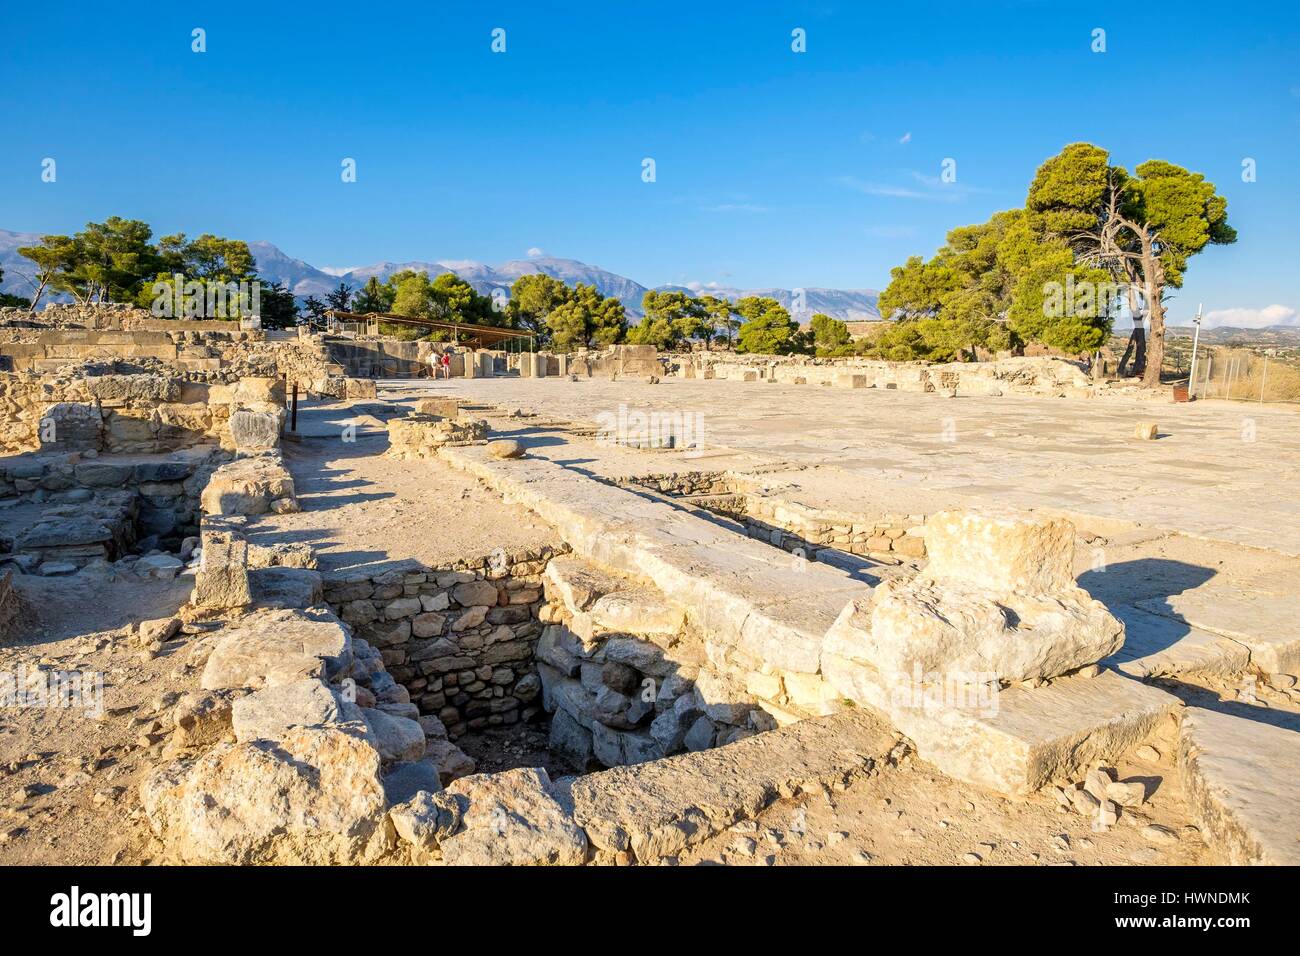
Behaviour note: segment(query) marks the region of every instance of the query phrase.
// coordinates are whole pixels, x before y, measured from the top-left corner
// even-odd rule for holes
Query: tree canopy
[[[1087,353],[1103,344],[1121,307],[1152,319],[1147,359],[1147,384],[1157,384],[1163,352],[1164,301],[1166,289],[1179,287],[1189,258],[1209,244],[1234,242],[1236,234],[1226,222],[1226,202],[1201,175],[1157,159],[1139,165],[1134,176],[1111,164],[1105,149],[1076,142],[1045,162],[1036,172],[1024,207],[997,213],[986,223],[955,228],[930,261],[916,255],[891,271],[891,281],[878,300],[881,314],[906,326],[886,331],[873,345],[872,352],[894,358],[936,358],[979,347],[995,350],[1037,342],[1071,353]]]
[[[737,333],[737,351],[744,353],[773,354],[790,354],[807,350],[807,344],[798,324],[791,317],[788,311],[774,298],[751,296],[736,300],[733,310],[744,319]]]

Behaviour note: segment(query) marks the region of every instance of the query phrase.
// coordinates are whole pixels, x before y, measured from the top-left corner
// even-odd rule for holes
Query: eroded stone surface
[[[1234,713],[1220,713],[1191,706],[1183,714],[1177,760],[1192,817],[1227,864],[1300,865],[1300,722],[1284,727],[1269,723],[1270,715],[1257,712],[1252,720],[1249,707]]]
[[[249,865],[254,864],[291,864],[324,865],[375,861],[391,844],[377,751],[363,736],[336,728],[297,728],[279,740],[219,744],[197,760],[169,764],[152,773],[141,785],[141,800],[152,827],[175,857],[186,863]]]
[[[555,799],[550,779],[543,769],[523,768],[494,774],[472,775],[451,783],[437,802],[442,803],[449,797],[460,807],[460,828],[440,842],[445,862],[452,865],[573,865],[586,861],[587,837]]]
[[[284,684],[310,677],[324,677],[339,673],[351,661],[351,636],[338,620],[329,612],[281,610],[257,615],[242,626],[222,636],[215,645],[202,674],[201,687],[211,690]]]

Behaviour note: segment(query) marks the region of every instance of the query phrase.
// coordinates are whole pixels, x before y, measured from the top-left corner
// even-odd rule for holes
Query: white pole
[[[1197,354],[1201,324],[1203,304],[1198,304],[1198,311],[1193,321],[1195,328],[1194,335],[1193,352],[1191,360],[1191,368],[1189,376],[1189,401],[1194,397]]]
[[[1261,382],[1260,403],[1264,402],[1265,388],[1267,378],[1268,356],[1266,353]]]

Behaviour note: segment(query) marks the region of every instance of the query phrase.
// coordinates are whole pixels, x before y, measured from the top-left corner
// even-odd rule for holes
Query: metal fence
[[[1211,398],[1261,402],[1300,402],[1300,357],[1277,356],[1260,350],[1222,346],[1207,346],[1202,344],[1198,352],[1195,374],[1196,381],[1189,385],[1190,394],[1197,398]]]

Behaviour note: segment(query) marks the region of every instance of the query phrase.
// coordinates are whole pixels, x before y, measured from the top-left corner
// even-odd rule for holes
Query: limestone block
[[[247,567],[247,542],[241,537],[230,532],[208,532],[203,535],[202,554],[191,601],[196,607],[222,609],[242,607],[252,603],[252,594]]]
[[[1021,512],[1005,511],[945,511],[934,514],[926,522],[924,535],[929,558],[926,572],[934,580],[965,582],[998,593],[1016,592],[1049,593],[1073,586],[1073,526],[1064,519],[1043,519]]]
[[[280,443],[280,433],[283,425],[285,413],[283,409],[260,411],[247,408],[239,408],[230,415],[229,423],[234,449],[241,454],[259,454],[278,450]]]
[[[418,760],[425,755],[426,739],[423,730],[416,720],[389,714],[376,708],[361,708],[361,713],[374,738],[376,748],[384,761],[405,761]]]
[[[250,458],[238,459],[223,465],[214,472],[201,495],[201,505],[204,512],[210,515],[254,515],[270,512],[272,502],[281,499],[293,499],[295,495],[293,479],[278,457],[266,455]]]
[[[344,397],[348,400],[374,400],[377,396],[376,382],[370,379],[344,377]]]
[[[487,422],[480,420],[454,420],[423,414],[418,414],[400,418],[391,419],[387,425],[389,440],[388,456],[400,459],[426,458],[433,457],[439,448],[446,445],[463,445],[483,440],[488,434]]]
[[[272,566],[251,571],[250,578],[255,602],[259,607],[274,608],[308,608],[321,603],[323,599],[322,577],[319,572],[311,569],[291,567]]]
[[[324,683],[316,679],[303,679],[279,685],[267,686],[235,701],[231,711],[231,722],[237,741],[242,743],[257,739],[278,740],[294,727],[314,727],[344,722],[342,702]]]
[[[550,780],[544,769],[520,768],[499,773],[472,775],[453,782],[443,793],[434,798],[436,803],[454,802],[460,809],[460,829],[440,842],[444,860],[451,865],[577,865],[586,861],[587,837],[555,799]]]
[[[888,682],[870,665],[841,655],[835,641],[829,635],[823,659],[823,676],[844,697],[883,716],[916,744],[919,756],[950,776],[1003,794],[1020,795],[1031,793],[1057,778],[1080,778],[1094,760],[1113,760],[1142,741],[1181,704],[1175,696],[1108,670],[1093,678],[1063,678],[1034,690],[1017,687],[997,691],[988,685],[971,685],[958,682]]]
[[[277,610],[258,614],[249,618],[239,627],[228,632],[217,641],[203,671],[199,686],[209,690],[246,687],[256,689],[264,686],[288,683],[310,677],[329,677],[341,672],[351,663],[351,635],[331,613],[319,611]]]
[[[594,756],[592,733],[580,724],[564,710],[557,710],[551,722],[549,738],[549,748],[552,754],[579,772],[585,772]]]
[[[220,744],[192,763],[179,760],[150,773],[141,784],[141,801],[151,826],[175,859],[192,864],[254,865],[259,864],[333,865],[374,862],[390,848],[378,751],[363,735],[338,728],[296,728],[274,743],[264,740]]]
[[[383,776],[383,784],[387,801],[395,806],[414,799],[420,791],[430,794],[440,792],[443,788],[436,763],[427,759],[397,763]],[[409,840],[407,836],[402,837]]]
[[[435,416],[445,418],[455,419],[458,415],[460,400],[456,398],[449,398],[435,397],[421,399],[416,404],[416,410],[418,414]]]
[[[227,737],[232,728],[233,704],[234,695],[227,691],[188,691],[178,700],[171,713],[171,719],[174,727],[168,746],[174,750],[215,745]]]
[[[1191,817],[1223,863],[1234,865],[1258,864],[1295,866],[1300,863],[1300,739],[1295,720],[1289,727],[1251,718],[1246,708],[1238,715],[1188,707],[1182,718],[1177,760]]]
[[[1154,422],[1142,421],[1135,424],[1134,437],[1140,440],[1153,440],[1157,438],[1158,432],[1158,424]]]

